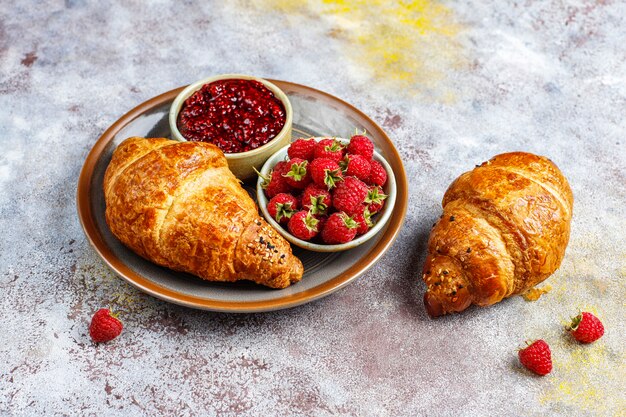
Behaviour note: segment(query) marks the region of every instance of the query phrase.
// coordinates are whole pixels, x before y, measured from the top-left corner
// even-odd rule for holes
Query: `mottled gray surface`
[[[501,415],[625,415],[624,309],[626,266],[626,149],[626,3],[619,1],[525,1],[508,4],[496,0],[436,3],[425,0],[385,9],[383,0],[369,2],[369,7],[311,0],[295,6],[284,0],[208,2],[200,8],[187,1],[102,1],[0,1],[0,311],[0,415],[288,415],[292,416]],[[350,286],[327,298],[289,311],[249,315],[212,314],[171,305],[146,296],[113,275],[90,247],[76,218],[75,185],[84,159],[99,135],[123,113],[149,97],[206,76],[226,72],[241,72],[306,84],[339,96],[362,109],[385,128],[401,152],[410,182],[410,206],[404,227],[396,243],[374,268]],[[429,321],[421,303],[423,287],[418,278],[430,224],[439,216],[441,196],[452,178],[497,153],[517,149],[544,154],[556,162],[570,180],[576,199],[571,241],[562,267],[548,282],[554,289],[533,304],[517,296],[494,307]],[[518,367],[515,349],[531,338],[543,338],[551,344],[556,368],[547,378],[535,377]],[[108,304],[121,311],[126,329],[117,341],[97,347],[90,342],[86,329],[92,312]],[[572,343],[561,326],[581,308],[596,312],[606,324],[606,336],[590,347]]]

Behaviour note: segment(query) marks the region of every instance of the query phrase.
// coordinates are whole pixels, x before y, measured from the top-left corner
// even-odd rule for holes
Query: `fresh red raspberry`
[[[370,185],[377,185],[383,187],[387,180],[387,173],[385,169],[378,161],[372,160],[371,163],[371,169],[369,177],[366,182]]]
[[[312,161],[309,168],[313,182],[318,185],[330,189],[334,188],[337,184],[339,182],[343,180],[343,175],[339,165],[337,162],[327,158],[317,158]]]
[[[343,211],[350,215],[355,214],[365,202],[369,190],[366,184],[357,178],[353,177],[346,177],[337,187],[332,196],[333,202],[333,206],[339,211]]]
[[[363,210],[359,210],[353,217],[354,221],[358,223],[359,225],[357,229],[357,236],[365,234],[370,228],[375,225],[371,219],[371,214],[366,206],[363,206]]]
[[[604,327],[601,321],[591,313],[587,312],[583,312],[573,319],[571,325],[567,328],[575,339],[583,343],[590,343],[595,341],[602,337],[604,333]]]
[[[93,341],[97,343],[107,342],[114,339],[119,336],[123,329],[123,323],[108,309],[103,308],[97,311],[92,318],[89,330],[90,335]]]
[[[285,173],[282,174],[285,180],[290,187],[298,189],[302,189],[306,187],[311,181],[310,174],[308,168],[308,161],[298,158],[294,158],[287,161],[288,167]]]
[[[369,161],[364,157],[360,155],[354,154],[347,154],[339,165],[343,168],[344,175],[349,176],[354,176],[358,178],[363,181],[367,181],[369,177],[371,169],[371,165]]]
[[[298,204],[297,200],[293,195],[285,193],[280,193],[275,196],[268,202],[267,209],[271,217],[281,224],[287,224],[289,220],[298,208]]]
[[[298,158],[306,160],[310,162],[314,159],[314,155],[317,142],[312,138],[304,139],[306,138],[301,138],[294,141],[289,147],[287,152],[290,159]]]
[[[281,175],[287,172],[288,171],[290,166],[289,167],[288,161],[278,161],[273,168],[274,171],[278,171]]]
[[[314,215],[318,220],[319,221],[318,225],[318,229],[320,233],[318,234],[318,238],[320,237],[321,233],[323,230],[327,220],[328,220],[328,216],[326,215]]]
[[[368,194],[364,202],[368,205],[368,210],[372,215],[381,211],[384,206],[387,195],[383,193],[382,187],[378,186],[371,186],[368,191]]]
[[[326,221],[321,234],[323,241],[328,244],[339,244],[346,243],[354,239],[357,233],[358,225],[352,218],[345,213],[341,212],[337,212],[330,215]]]
[[[320,221],[308,211],[304,210],[301,210],[292,215],[292,216],[288,223],[288,229],[291,234],[297,238],[306,241],[310,240],[318,234],[319,230],[318,226]]]
[[[327,213],[328,207],[332,207],[332,200],[330,192],[326,188],[325,186],[320,186],[316,184],[311,184],[306,187],[302,195],[302,208],[311,211],[312,214],[317,215],[323,215]]]
[[[523,349],[519,350],[518,355],[520,361],[526,368],[539,375],[545,375],[551,372],[552,368],[551,352],[548,344],[542,340],[536,340]]]
[[[327,158],[335,161],[338,163],[343,159],[344,153],[344,146],[338,141],[335,139],[326,138],[321,140],[316,144],[314,156],[315,159],[320,158]]]
[[[269,175],[264,175],[257,171],[256,172],[262,179],[261,187],[265,192],[266,196],[271,199],[278,194],[283,193],[287,193],[290,191],[290,187],[283,176],[283,172],[286,166],[287,167],[286,163],[283,161],[276,164],[274,168],[270,171]]]
[[[347,152],[350,154],[359,155],[363,156],[368,161],[372,160],[374,150],[374,146],[371,140],[367,136],[361,135],[355,135],[351,137],[350,142],[347,148]]]

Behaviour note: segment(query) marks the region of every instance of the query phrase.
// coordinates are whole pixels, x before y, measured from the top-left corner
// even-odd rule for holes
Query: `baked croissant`
[[[464,310],[471,304],[486,306],[496,303],[507,297],[522,293],[546,279],[560,266],[569,239],[573,202],[572,192],[567,181],[555,164],[546,158],[528,153],[515,152],[498,155],[457,178],[446,191],[442,202],[444,213],[432,229],[428,244],[428,254],[423,271],[423,278],[427,286],[424,301],[428,314],[432,317]]]
[[[176,270],[190,273],[210,281],[227,281],[248,280],[274,288],[284,288],[302,279],[303,267],[299,259],[293,255],[289,244],[259,216],[255,203],[228,168],[224,154],[215,145],[198,142],[181,142],[160,138],[145,138],[133,137],[123,141],[114,152],[104,178],[104,190],[106,206],[106,220],[113,234],[137,254],[157,264]]]

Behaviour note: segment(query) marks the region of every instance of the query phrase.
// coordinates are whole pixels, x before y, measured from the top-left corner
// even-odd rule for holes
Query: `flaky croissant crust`
[[[226,158],[216,146],[206,143],[173,141],[163,138],[145,138],[133,137],[122,142],[114,152],[104,178],[104,190],[106,206],[105,218],[114,235],[137,254],[160,265],[176,270],[190,273],[211,281],[234,281],[246,279],[274,288],[284,288],[301,279],[303,268],[301,262],[292,253],[289,244],[260,217],[255,203],[228,168]]]
[[[431,317],[461,311],[471,305],[488,306],[513,295],[522,293],[550,276],[561,264],[569,238],[573,203],[572,192],[565,178],[554,163],[544,157],[522,152],[500,154],[457,178],[446,191],[442,202],[444,213],[432,229],[428,244],[428,254],[423,271],[423,279],[428,287],[423,300]]]

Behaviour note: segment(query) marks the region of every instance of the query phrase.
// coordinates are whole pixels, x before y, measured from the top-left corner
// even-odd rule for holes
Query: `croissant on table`
[[[229,169],[224,154],[215,145],[198,142],[181,142],[160,138],[145,138],[133,137],[122,142],[114,152],[104,178],[104,189],[106,208],[106,220],[113,234],[128,247],[141,256],[155,263],[175,270],[187,272],[211,281],[226,281],[249,280],[274,288],[284,288],[300,280],[303,272],[302,262],[292,254],[289,244],[260,217],[255,203]]]
[[[443,198],[443,214],[431,231],[428,246],[428,254],[423,271],[423,278],[427,286],[424,301],[428,314],[432,317],[464,310],[472,304],[486,306],[496,303],[507,297],[525,292],[551,275],[561,264],[569,238],[573,203],[573,196],[569,184],[556,165],[546,158],[528,153],[515,152],[498,155],[457,178],[449,187]]]

